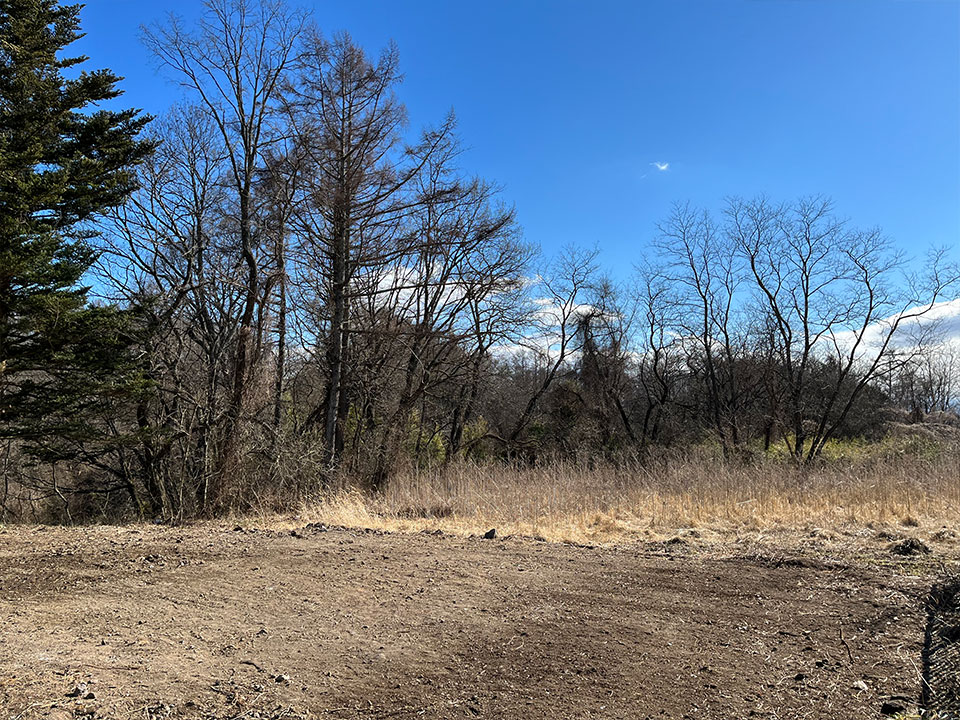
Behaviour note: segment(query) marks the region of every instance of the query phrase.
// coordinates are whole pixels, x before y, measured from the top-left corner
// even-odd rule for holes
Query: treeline
[[[571,248],[548,260],[524,242],[513,211],[496,185],[461,168],[460,142],[452,114],[426,129],[411,129],[399,95],[401,75],[395,47],[371,57],[347,35],[322,36],[308,15],[274,0],[209,0],[198,25],[187,28],[174,19],[145,31],[145,40],[169,77],[185,88],[186,101],[150,123],[136,113],[89,112],[90,104],[117,96],[116,78],[103,71],[64,81],[59,71],[77,64],[59,57],[79,31],[79,10],[48,0],[0,4],[1,118],[0,421],[3,516],[73,517],[98,513],[181,519],[267,503],[281,505],[348,481],[381,492],[404,464],[444,466],[454,461],[537,462],[549,457],[643,456],[654,448],[713,442],[725,456],[743,457],[778,443],[798,462],[815,461],[831,437],[879,433],[884,410],[899,405],[920,414],[954,407],[956,363],[946,352],[929,350],[937,325],[918,321],[950,297],[957,272],[935,253],[923,274],[914,274],[878,230],[862,231],[837,218],[822,197],[778,205],[763,198],[730,200],[720,217],[681,205],[663,222],[630,283],[616,284],[598,267],[597,252]]]

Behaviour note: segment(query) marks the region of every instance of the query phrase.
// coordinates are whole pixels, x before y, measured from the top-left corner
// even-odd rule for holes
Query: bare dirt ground
[[[513,538],[488,540],[431,534],[405,535],[309,527],[290,532],[197,525],[183,528],[148,527],[0,528],[0,719],[47,718],[476,718],[877,718],[884,701],[909,706],[919,695],[924,619],[922,601],[941,560],[894,559],[881,543],[868,552],[818,560],[811,554],[779,557],[758,546],[701,546],[696,539],[611,547],[580,547]]]

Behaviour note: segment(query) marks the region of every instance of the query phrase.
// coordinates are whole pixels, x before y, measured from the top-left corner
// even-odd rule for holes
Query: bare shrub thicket
[[[824,197],[779,204],[763,198],[729,201],[720,215],[680,205],[660,224],[632,282],[620,285],[604,275],[596,252],[571,247],[544,261],[524,240],[498,185],[467,172],[453,114],[424,129],[408,127],[396,47],[371,57],[346,34],[324,37],[308,17],[277,0],[207,0],[202,21],[190,29],[173,20],[145,31],[145,39],[166,74],[185,89],[185,100],[150,127],[158,149],[139,171],[139,188],[101,227],[97,289],[131,314],[130,351],[140,379],[136,393],[102,399],[85,420],[104,440],[66,462],[45,462],[12,440],[1,455],[3,516],[70,520],[101,515],[181,519],[255,507],[279,508],[347,486],[373,493],[390,508],[440,506],[525,508],[534,496],[539,510],[513,519],[527,524],[577,497],[586,511],[615,500],[637,508],[659,496],[644,479],[665,471],[673,480],[670,508],[727,507],[726,503],[787,502],[807,466],[821,462],[831,440],[882,436],[895,407],[912,412],[912,419],[955,410],[957,360],[935,341],[936,323],[921,322],[951,299],[956,272],[936,253],[919,272],[875,230],[860,230],[837,217]],[[714,487],[708,463],[658,465],[663,452],[718,447],[725,480]],[[853,503],[856,493],[826,487],[841,475],[819,470],[824,498]],[[752,462],[781,448],[793,463],[768,474]]]

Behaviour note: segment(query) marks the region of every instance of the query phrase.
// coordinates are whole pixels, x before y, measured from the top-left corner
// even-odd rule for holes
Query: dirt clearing
[[[735,552],[698,549],[695,543],[639,544],[608,548],[579,547],[526,540],[370,533],[313,527],[291,532],[202,527],[181,528],[136,526],[69,529],[13,527],[0,531],[0,718],[235,718],[790,718],[877,718],[884,703],[910,707],[919,696],[924,620],[922,601],[932,575],[899,559],[885,566],[865,561],[778,560],[741,547]]]

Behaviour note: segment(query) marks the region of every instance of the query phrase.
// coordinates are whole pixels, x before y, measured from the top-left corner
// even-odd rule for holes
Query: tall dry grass
[[[797,467],[788,461],[769,458],[748,463],[722,461],[712,457],[665,458],[653,462],[599,463],[556,462],[528,468],[462,463],[440,470],[405,470],[395,478],[384,495],[375,498],[347,486],[305,505],[297,519],[341,525],[412,531],[440,529],[448,532],[473,533],[496,527],[501,534],[520,534],[558,541],[611,542],[669,534],[686,527],[719,532],[823,528],[835,530],[904,526],[932,529],[960,524],[960,453],[945,453],[926,458],[912,455],[851,461],[836,460],[811,468]]]

